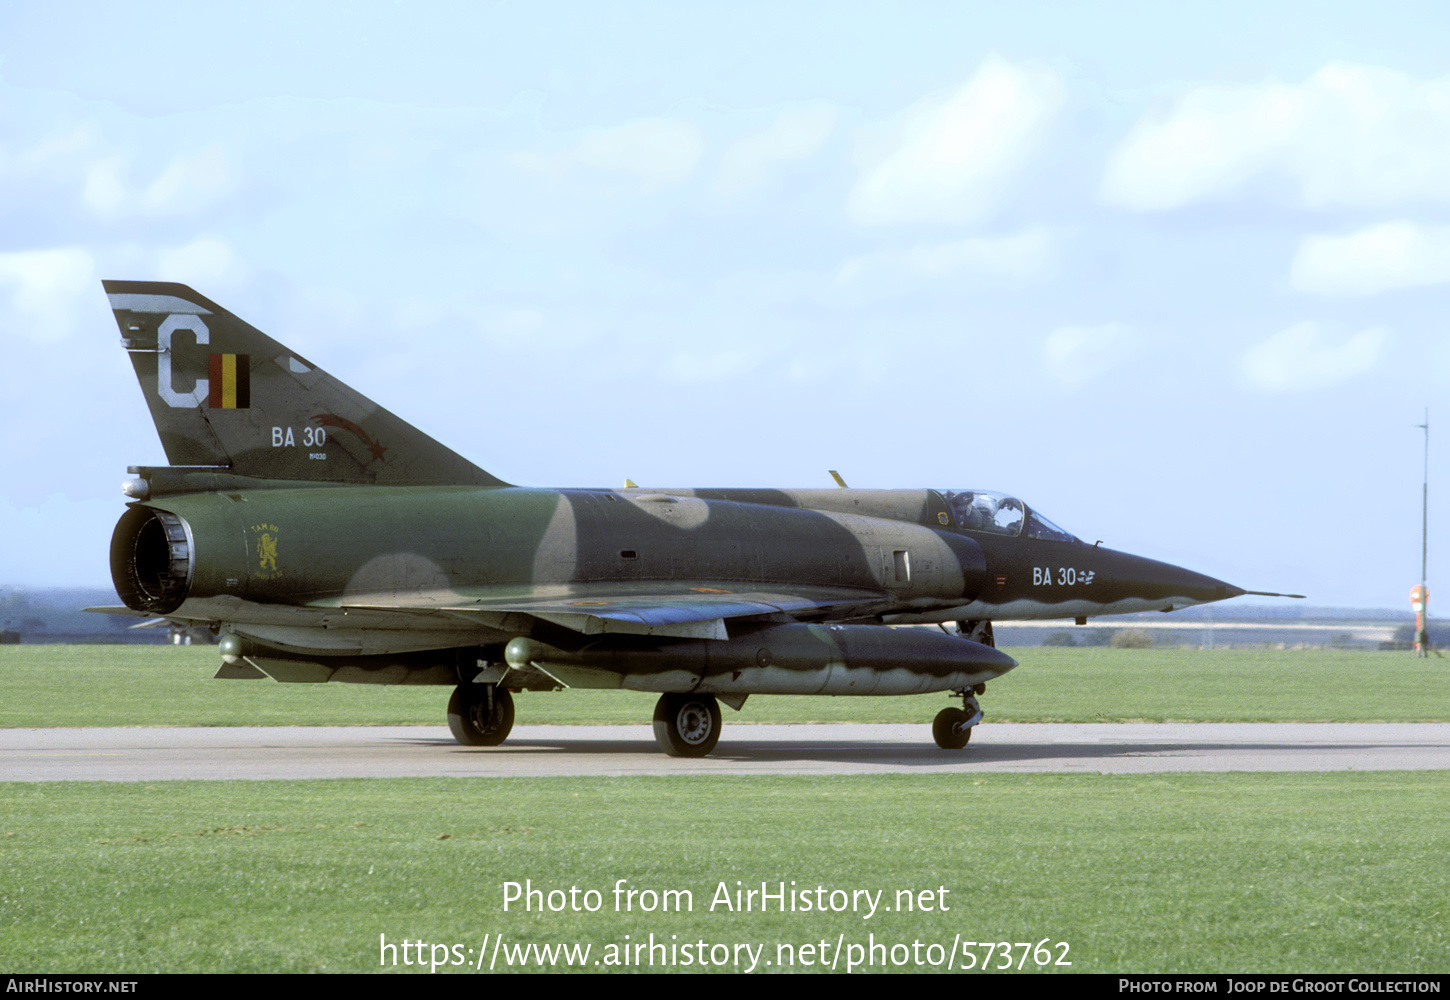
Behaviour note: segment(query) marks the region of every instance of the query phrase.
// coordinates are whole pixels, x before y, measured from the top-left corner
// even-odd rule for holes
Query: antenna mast
[[[1422,488],[1422,574],[1421,583],[1423,587],[1427,582],[1427,549],[1428,527],[1428,432],[1429,428],[1428,415],[1428,408],[1425,410],[1425,423],[1419,426],[1424,429],[1424,478]]]
[[[1411,603],[1416,613],[1416,628],[1414,646],[1419,657],[1428,657],[1430,648],[1428,629],[1427,545],[1428,533],[1428,438],[1429,424],[1427,407],[1425,413],[1425,423],[1416,426],[1424,429],[1425,439],[1424,478],[1422,488],[1422,566],[1421,583],[1411,589]]]

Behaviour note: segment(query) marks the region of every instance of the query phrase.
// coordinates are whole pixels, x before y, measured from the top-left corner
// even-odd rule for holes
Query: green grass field
[[[506,944],[589,944],[591,964],[625,941],[748,943],[775,963],[778,944],[828,943],[906,945],[952,947],[955,940],[1066,943],[1073,972],[1435,972],[1450,967],[1446,912],[1450,891],[1450,828],[1442,820],[1450,773],[1253,775],[942,775],[919,777],[468,780],[14,785],[0,787],[0,967],[29,971],[377,971],[381,939],[461,946],[464,961],[501,934]],[[899,890],[932,891],[932,912],[733,913],[709,907],[721,881],[733,892],[737,882],[876,892],[891,907]],[[504,912],[504,882],[528,880],[538,889],[595,889],[600,912]],[[615,913],[612,889],[619,878],[637,890],[690,890],[692,910]]]
[[[1039,957],[1073,962],[1048,972],[1444,972],[1450,965],[1447,925],[1450,772],[1298,774],[1027,775],[963,773],[925,776],[480,779],[0,784],[0,968],[33,972],[378,971],[380,956],[397,958],[385,971],[472,971],[482,949],[484,967],[541,969],[534,945],[590,947],[583,968],[604,969],[650,937],[671,948],[702,943],[723,972],[749,967],[774,972],[785,957],[814,972],[839,949],[838,969],[872,959],[861,971],[927,971],[970,963],[1035,971]],[[1022,649],[1019,669],[993,685],[984,701],[992,720],[1444,720],[1444,666],[1401,653]],[[0,647],[0,725],[441,724],[447,690],[211,681],[216,651],[193,647]],[[709,907],[719,884],[874,892],[889,907],[900,890],[930,893],[931,911],[735,913]],[[726,721],[928,721],[943,696],[909,698],[757,698]],[[645,722],[654,699],[644,694],[577,691],[520,695],[518,722]],[[528,880],[537,888],[597,890],[599,912],[504,912],[504,882]],[[691,892],[690,912],[614,912],[613,886],[622,878],[628,888]]]
[[[1441,694],[1449,668],[1443,660],[1415,658],[1413,654],[1327,650],[1172,650],[1068,649],[1041,647],[1009,650],[1021,666],[991,685],[982,702],[989,721],[1432,721],[1450,718],[1450,701]],[[442,724],[450,688],[331,684],[318,685],[212,680],[220,658],[213,647],[129,646],[0,646],[0,727],[106,726]],[[948,699],[943,695],[889,698],[757,696],[739,714],[726,710],[726,722],[927,722]],[[517,698],[517,723],[588,724],[648,722],[656,696],[636,692],[573,691],[524,693]]]

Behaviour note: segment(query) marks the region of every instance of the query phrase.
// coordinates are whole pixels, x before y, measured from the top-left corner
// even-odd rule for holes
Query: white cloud
[[[1049,373],[1061,383],[1072,386],[1086,384],[1125,362],[1137,353],[1142,339],[1120,323],[1109,323],[1093,327],[1067,326],[1052,330],[1043,343],[1042,356]]]
[[[50,342],[66,339],[75,328],[77,303],[83,295],[96,294],[93,287],[95,267],[92,255],[84,249],[74,247],[48,250],[26,251],[0,254],[0,329],[16,332],[36,341]]]
[[[475,306],[467,311],[474,329],[494,345],[511,350],[535,349],[558,356],[578,349],[594,337],[594,330],[581,329],[566,322],[549,323],[544,313],[538,309],[525,306],[502,308],[490,306]]]
[[[655,185],[681,181],[691,173],[703,154],[704,142],[701,130],[692,122],[648,119],[605,130],[592,131],[582,138],[575,150],[575,157],[581,164],[598,169],[632,173],[648,184]]]
[[[1295,256],[1291,269],[1291,286],[1298,291],[1334,296],[1363,296],[1396,289],[1450,282],[1450,227],[1420,225],[1405,220],[1371,226],[1342,236],[1312,235],[1303,240]]]
[[[222,198],[231,191],[235,183],[235,177],[224,150],[218,145],[211,145],[190,156],[180,156],[169,163],[146,190],[142,198],[142,204],[149,212],[170,214],[194,211]]]
[[[544,317],[538,310],[527,308],[516,308],[502,313],[497,319],[496,328],[499,332],[512,337],[523,338],[537,335],[544,326]]]
[[[1043,68],[1013,65],[998,56],[989,56],[973,78],[952,94],[927,97],[904,112],[896,141],[863,173],[849,194],[847,208],[853,221],[870,225],[910,222],[970,222],[982,216],[991,208],[1010,178],[1038,148],[1064,100],[1064,89],[1055,75]]]
[[[768,352],[763,350],[738,349],[701,353],[678,353],[669,358],[664,367],[664,373],[673,380],[683,382],[726,382],[739,379],[762,367]]]
[[[1399,72],[1373,67],[1330,63],[1298,86],[1271,81],[1255,85],[1206,85],[1193,88],[1163,113],[1145,115],[1111,154],[1100,192],[1106,201],[1135,210],[1170,209],[1202,201],[1235,198],[1249,183],[1265,178],[1288,184],[1298,202],[1311,208],[1334,205],[1379,206],[1417,200],[1450,201],[1450,77],[1418,82]]]
[[[728,195],[755,190],[766,183],[772,170],[780,165],[805,159],[816,153],[824,144],[836,127],[839,117],[835,107],[820,104],[784,110],[767,126],[748,135],[730,145],[724,152],[715,183],[717,193]]]
[[[1051,240],[1045,229],[1035,228],[1008,237],[972,238],[939,244],[919,245],[905,251],[888,251],[856,257],[845,262],[837,273],[837,284],[847,285],[862,280],[864,276],[910,273],[934,277],[966,272],[1020,279],[1030,278],[1042,272],[1048,262]]]
[[[1338,343],[1332,343],[1315,323],[1307,322],[1297,324],[1252,347],[1243,357],[1243,371],[1250,384],[1261,389],[1274,392],[1301,391],[1328,387],[1368,371],[1376,364],[1389,337],[1388,331],[1382,328],[1366,329]]]
[[[178,156],[167,165],[144,191],[133,190],[124,177],[128,159],[120,153],[94,160],[86,169],[81,200],[101,217],[116,218],[137,213],[152,215],[184,214],[204,208],[229,194],[236,186],[236,176],[221,146],[212,145],[192,155]]]
[[[247,277],[247,270],[227,243],[207,236],[184,246],[158,251],[158,272],[164,280],[181,282],[202,291],[219,286],[237,286]]]
[[[85,126],[78,126],[65,131],[48,135],[27,149],[17,160],[27,168],[64,168],[73,158],[95,142],[95,138],[90,128]]]
[[[698,125],[687,120],[642,119],[611,128],[587,131],[574,146],[554,153],[516,152],[509,157],[515,165],[530,171],[556,177],[564,175],[573,167],[580,166],[602,171],[633,174],[647,190],[682,181],[694,171],[704,153],[704,136]]]
[[[125,158],[118,154],[94,161],[87,167],[82,192],[82,200],[91,209],[101,216],[118,216],[124,209],[130,197],[122,172],[125,165]]]

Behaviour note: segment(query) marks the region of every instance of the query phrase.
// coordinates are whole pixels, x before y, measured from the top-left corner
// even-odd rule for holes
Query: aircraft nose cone
[[[1243,595],[1246,591],[1231,584],[1200,574],[1184,571],[1189,580],[1189,585],[1183,588],[1187,597],[1195,603],[1210,603],[1224,600]]]
[[[1223,600],[1244,594],[1242,589],[1212,577],[1169,564],[1159,564],[1169,571],[1161,574],[1156,583],[1165,592],[1163,596],[1188,598],[1195,603],[1208,603]]]
[[[1177,566],[1140,557],[1119,553],[1120,561],[1115,574],[1118,581],[1126,592],[1124,596],[1150,602],[1162,602],[1164,610],[1220,601],[1243,595],[1245,590],[1221,580]]]

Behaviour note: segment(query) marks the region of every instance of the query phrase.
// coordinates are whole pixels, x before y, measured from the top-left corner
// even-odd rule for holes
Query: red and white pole
[[[1416,613],[1416,625],[1414,647],[1420,657],[1428,656],[1429,643],[1426,624],[1427,612],[1428,591],[1425,585],[1419,584],[1412,587],[1410,594],[1411,604]]]

